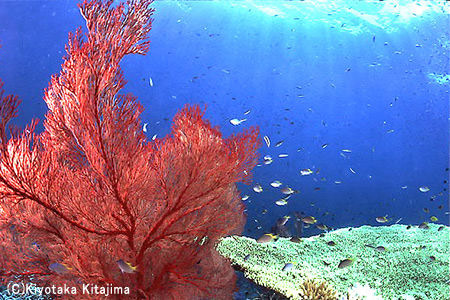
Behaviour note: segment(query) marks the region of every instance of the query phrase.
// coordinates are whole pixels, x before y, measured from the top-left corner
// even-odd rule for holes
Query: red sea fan
[[[42,134],[35,134],[35,121],[22,132],[11,129],[8,140],[7,124],[16,113],[19,100],[12,96],[4,96],[0,85],[0,260],[0,278],[4,284],[17,279],[31,280],[41,286],[60,287],[64,285],[75,288],[76,295],[69,295],[67,291],[51,290],[63,298],[100,299],[105,297],[121,299],[228,299],[234,288],[234,273],[228,263],[215,252],[214,245],[220,237],[241,232],[245,220],[236,182],[248,182],[251,170],[257,163],[258,132],[255,128],[225,139],[218,130],[203,119],[203,112],[196,106],[187,106],[176,115],[171,133],[166,138],[149,141],[141,130],[141,106],[132,95],[118,95],[125,83],[119,62],[127,54],[145,54],[148,50],[147,35],[151,28],[151,0],[128,1],[126,5],[112,6],[113,1],[103,2],[92,0],[81,3],[80,9],[88,28],[87,41],[83,40],[81,30],[70,37],[61,73],[53,77],[44,97],[49,109]],[[117,263],[121,260],[137,268],[123,273]]]

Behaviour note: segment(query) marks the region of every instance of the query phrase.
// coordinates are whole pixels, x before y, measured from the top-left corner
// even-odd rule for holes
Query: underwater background
[[[148,56],[127,56],[122,65],[128,83],[125,90],[137,96],[145,110],[142,116],[149,137],[162,137],[168,133],[173,115],[187,103],[200,103],[206,108],[206,117],[227,136],[253,125],[259,126],[262,139],[270,140],[270,146],[263,140],[260,151],[261,165],[254,169],[253,184],[239,186],[247,209],[247,224],[243,234],[255,238],[269,232],[279,218],[301,211],[332,228],[367,225],[378,226],[377,217],[386,216],[390,224],[396,223],[417,225],[435,216],[439,223],[449,225],[449,195],[448,190],[449,168],[450,6],[445,1],[156,1],[150,49]],[[68,33],[85,24],[73,1],[8,1],[0,0],[0,75],[9,93],[17,94],[22,100],[16,125],[23,127],[33,118],[42,119],[47,109],[42,97],[51,75],[59,72]],[[279,190],[286,186],[295,190],[284,206],[275,202],[285,196]],[[316,235],[324,231],[312,226],[304,230],[304,236]],[[277,189],[269,185],[277,180],[284,184]],[[300,171],[309,169],[311,174],[302,176]],[[263,189],[257,193],[254,187],[259,184]],[[292,221],[286,224],[293,232]]]

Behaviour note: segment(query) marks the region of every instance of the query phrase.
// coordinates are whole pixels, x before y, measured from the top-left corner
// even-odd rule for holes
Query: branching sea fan
[[[252,128],[238,135],[224,139],[219,130],[203,119],[203,113],[198,106],[187,106],[176,115],[171,132],[167,137],[153,141],[147,139],[141,128],[140,114],[143,108],[132,95],[119,95],[125,83],[119,63],[126,54],[146,54],[149,46],[148,35],[151,28],[151,0],[130,0],[125,4],[113,6],[113,1],[86,0],[78,6],[89,30],[84,38],[80,29],[70,36],[60,74],[53,76],[44,96],[48,107],[43,133],[35,133],[35,121],[21,132],[6,125],[17,114],[18,98],[11,95],[5,96],[0,85],[0,279],[4,285],[13,280],[32,280],[41,286],[49,285],[77,287],[80,294],[83,286],[129,287],[129,295],[110,295],[108,299],[229,299],[234,288],[234,274],[227,262],[216,253],[214,246],[218,238],[241,232],[245,219],[235,182],[248,182],[252,168],[257,164],[258,130]],[[96,294],[61,295],[63,298],[98,299],[106,295]]]

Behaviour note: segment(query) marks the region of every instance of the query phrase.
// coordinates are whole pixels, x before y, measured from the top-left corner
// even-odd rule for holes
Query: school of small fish
[[[272,180],[269,184],[273,189],[272,191],[278,190],[284,196],[275,201],[275,205],[281,207],[289,206],[289,202],[302,203],[296,195],[300,192],[285,184],[279,180]],[[323,232],[328,232],[334,229],[332,227],[323,223],[319,223],[315,216],[309,215],[303,215],[298,219],[305,229],[313,227]],[[317,176],[312,177],[313,182],[325,182],[328,180],[324,177],[317,177],[320,173],[320,169],[315,166],[299,170],[299,176]],[[386,215],[374,216],[375,222],[379,224],[397,224],[401,222],[403,218],[398,218],[393,222],[394,217],[389,217]],[[257,240],[257,243],[270,243],[277,242],[279,235],[272,232],[262,234]],[[339,269],[347,269],[351,270],[351,266],[358,260],[354,258],[350,257],[341,260],[335,267]],[[384,245],[374,245],[366,244],[365,246],[372,249],[376,252],[381,254],[389,250]],[[284,272],[290,272],[295,269],[295,262],[287,262],[280,268]],[[277,221],[277,226],[283,228],[288,225],[288,220],[293,217],[286,215]],[[275,161],[271,154],[265,154],[262,161],[262,165],[270,165]],[[350,149],[345,148],[340,150],[339,154],[348,160],[348,156],[354,152]],[[264,191],[262,183],[256,183],[253,187],[254,192],[260,194]],[[431,190],[428,186],[422,185],[417,188],[422,193],[427,193]],[[263,139],[267,148],[271,147],[271,141],[268,135],[264,135]],[[418,225],[417,228],[425,230],[431,228],[426,221]],[[295,236],[291,236],[290,241],[293,243],[301,243],[301,237]],[[358,175],[357,169],[350,165],[348,169],[352,175]],[[280,147],[285,144],[285,140],[280,140],[272,146],[276,148]],[[277,158],[287,158],[289,153],[279,153]],[[336,246],[336,242],[331,240],[326,242],[328,246],[332,247]],[[429,221],[434,222],[438,222],[438,218],[434,215],[429,217]],[[343,179],[331,180],[335,184],[343,184]],[[322,150],[329,148],[329,144],[325,143],[321,145]],[[406,190],[408,185],[400,185],[401,190]],[[314,191],[320,191],[322,188],[315,186]],[[250,259],[250,253],[244,259],[245,262]],[[327,216],[331,213],[326,211],[321,216]],[[243,201],[249,199],[248,195],[242,197]],[[439,194],[430,197],[432,202]],[[424,213],[429,213],[429,208],[424,208]],[[263,209],[262,214],[267,214],[268,209]],[[262,226],[258,225],[256,230],[263,230]],[[440,226],[437,231],[441,231],[446,227]],[[326,266],[330,265],[330,262],[322,261]],[[311,208],[315,206],[315,203],[310,203]],[[409,224],[406,229],[413,228]],[[434,255],[429,260],[434,261]],[[298,152],[302,151],[302,148],[298,148]],[[443,209],[442,204],[438,209]],[[293,201],[287,201],[292,197]],[[372,175],[366,176],[371,179]],[[349,230],[353,229],[350,226]]]
[[[361,150],[354,147],[349,143],[338,143],[334,140],[317,137],[313,145],[300,145],[286,137],[282,137],[272,130],[261,133],[263,147],[260,149],[262,156],[258,167],[266,168],[271,176],[270,180],[261,180],[252,184],[249,191],[241,195],[241,200],[252,204],[257,203],[262,206],[259,210],[261,215],[269,215],[272,209],[285,212],[288,208],[302,206],[306,212],[315,208],[315,213],[303,214],[299,218],[285,215],[281,218],[277,225],[282,227],[294,222],[289,219],[297,219],[297,225],[305,229],[324,233],[334,229],[329,225],[339,213],[327,211],[319,208],[319,201],[314,200],[310,192],[314,191],[319,195],[326,195],[332,188],[343,189],[356,178],[361,178],[368,182],[376,176],[351,159],[360,154]],[[415,192],[418,196],[427,197],[432,203],[448,192],[445,188],[442,192],[436,188],[434,183],[429,181],[425,180],[416,185],[406,181],[398,183],[395,188],[402,194]],[[309,146],[313,147],[322,153],[330,153],[345,163],[339,175],[330,178],[326,176],[328,165],[324,162],[318,167],[310,159]],[[373,210],[366,223],[377,226],[388,226],[400,223],[404,218],[391,209],[381,207]],[[430,229],[429,222],[436,223],[450,212],[444,212],[445,205],[439,205],[436,210],[427,205],[421,209],[422,219],[414,225],[408,225],[406,229],[416,228],[426,230]],[[247,106],[242,111],[226,117],[227,125],[238,126],[245,126],[252,122],[252,116],[258,111]],[[281,236],[264,228],[259,220],[255,218],[256,230],[260,235],[264,230],[268,230],[257,239],[257,243],[269,243],[274,242]],[[292,163],[298,161],[301,168],[294,169],[297,177],[290,180],[282,177],[283,173],[275,171],[278,166],[283,172],[292,169]],[[309,99],[306,91],[308,84],[295,85],[297,101],[305,101]],[[384,135],[395,136],[400,132],[387,120],[382,122]],[[357,262],[357,258],[348,257],[340,261],[336,267],[340,269],[350,269],[353,264]],[[135,272],[136,268],[121,259],[116,262],[123,273],[130,273]],[[368,251],[374,251],[381,254],[389,250],[384,245],[367,244]],[[61,263],[54,263],[49,268],[55,272],[68,272],[71,268]],[[287,262],[281,269],[285,272],[289,272],[295,269],[295,262]],[[357,219],[348,208],[343,208],[345,215],[349,222]],[[225,68],[219,69],[223,76],[230,76],[235,73],[232,69]],[[354,73],[356,68],[345,65],[342,71],[350,74]],[[332,123],[328,120],[321,120],[319,126],[326,128]],[[301,243],[301,236],[290,236],[292,243]],[[371,62],[367,65],[372,68],[377,68],[381,65],[378,61]],[[143,123],[142,131],[148,135],[148,123]],[[375,153],[379,151],[373,146],[369,146],[366,150]],[[149,76],[148,81],[150,87],[154,87],[154,80]],[[333,247],[337,245],[335,241],[328,241],[326,245]],[[317,110],[312,106],[304,110],[313,113]],[[330,82],[329,87],[337,88],[338,82]],[[396,97],[390,102],[390,107],[400,99]],[[244,261],[249,261],[252,257],[249,253],[245,256]],[[396,195],[390,201],[394,202],[401,198]],[[394,51],[395,55],[402,55],[403,51]],[[293,126],[294,121],[284,117]],[[284,111],[289,112],[292,108],[286,107]],[[157,139],[157,134],[153,134],[152,140]],[[442,226],[437,231],[442,231],[446,227]],[[377,42],[374,35],[371,42]],[[386,166],[386,172],[389,172],[389,166]],[[198,79],[195,75],[191,81]],[[419,48],[423,46],[420,44],[415,45]],[[390,45],[384,41],[384,46]],[[434,255],[429,260],[434,261]],[[379,201],[388,201],[383,198]],[[176,100],[176,95],[171,97]],[[386,188],[380,185],[380,189]]]

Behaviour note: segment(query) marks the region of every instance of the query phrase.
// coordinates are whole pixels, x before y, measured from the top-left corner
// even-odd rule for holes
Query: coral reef
[[[34,290],[30,290],[29,292],[25,293],[16,293],[12,292],[6,287],[0,287],[0,299],[3,300],[52,300],[52,297],[48,295],[46,296],[40,296],[38,292]]]
[[[366,299],[375,300],[383,300],[382,296],[377,296],[375,290],[373,289],[367,284],[363,286],[357,283],[357,284],[353,286],[348,290],[347,295],[342,299],[345,300],[362,300]]]
[[[317,281],[310,279],[306,279],[308,280],[303,281],[299,288],[299,295],[301,299],[306,300],[333,300],[337,299],[337,293],[330,287],[324,282],[318,283]]]
[[[117,287],[118,294],[108,298],[147,299],[229,299],[235,287],[235,274],[225,259],[216,252],[215,245],[220,237],[241,232],[245,219],[236,183],[248,181],[257,162],[258,130],[254,128],[224,139],[218,128],[211,126],[198,106],[186,107],[175,116],[171,132],[167,137],[152,141],[142,132],[140,116],[142,107],[133,96],[118,94],[126,83],[119,62],[127,54],[145,54],[149,48],[148,34],[151,28],[152,0],[130,0],[125,4],[114,5],[115,1],[85,0],[79,6],[88,28],[87,37],[79,30],[70,36],[60,74],[52,77],[44,98],[48,108],[42,134],[35,133],[36,120],[21,132],[8,126],[9,120],[17,115],[18,98],[12,95],[4,96],[0,85],[0,269],[0,285],[16,280],[31,280],[40,286],[69,286],[78,289],[75,295],[52,293],[66,298],[99,299],[108,297],[102,290],[81,295],[82,287]]]
[[[349,289],[358,285],[370,288],[372,295],[380,296],[384,299],[394,299],[412,297],[423,299],[446,299],[450,291],[448,283],[450,255],[448,251],[450,244],[448,237],[450,230],[448,226],[429,223],[429,229],[422,229],[414,226],[409,229],[404,225],[397,225],[390,226],[347,228],[337,230],[317,236],[302,239],[300,243],[294,243],[285,238],[280,238],[274,242],[261,244],[250,238],[235,236],[223,238],[216,248],[222,255],[230,259],[233,264],[243,271],[245,276],[256,283],[278,292],[291,299],[301,299],[298,288],[307,280],[318,280],[326,283],[342,297],[346,296]],[[352,259],[353,264],[339,269],[340,262],[346,259]],[[291,269],[283,271],[284,266],[288,263],[294,264]]]

